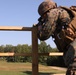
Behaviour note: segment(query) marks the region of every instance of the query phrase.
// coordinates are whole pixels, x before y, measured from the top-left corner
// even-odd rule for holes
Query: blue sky
[[[37,20],[39,17],[39,15],[37,11],[38,7],[39,4],[43,1],[45,0],[0,0],[0,26],[19,26],[28,27],[32,27],[32,25],[37,23],[38,22]],[[0,31],[0,45],[4,45],[9,44],[14,45],[23,44],[27,44],[31,45],[32,40],[31,39],[31,32],[17,31]],[[76,5],[76,0],[54,0],[58,5],[59,6],[68,6],[68,7],[72,5]],[[51,47],[55,47],[55,45],[52,40],[51,38],[47,40],[46,39],[46,43],[51,45]]]

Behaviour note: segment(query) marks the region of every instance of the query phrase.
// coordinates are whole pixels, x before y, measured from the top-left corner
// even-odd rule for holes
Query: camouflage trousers
[[[71,43],[70,44],[66,53],[63,55],[64,61],[67,67],[67,70],[66,75],[76,75],[76,39]]]

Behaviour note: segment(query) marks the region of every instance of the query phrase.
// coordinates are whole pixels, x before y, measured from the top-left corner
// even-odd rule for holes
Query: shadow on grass
[[[23,73],[25,73],[29,75],[32,75],[32,72],[30,71],[23,71]]]
[[[56,73],[45,73],[39,72],[39,75],[51,75]],[[23,73],[26,73],[28,75],[32,75],[32,71],[23,71]]]

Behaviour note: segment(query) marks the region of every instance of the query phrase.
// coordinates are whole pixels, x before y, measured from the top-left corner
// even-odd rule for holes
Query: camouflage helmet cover
[[[47,0],[43,2],[39,5],[38,10],[39,15],[41,16],[50,9],[52,9],[58,6],[57,5],[57,4],[51,0]]]

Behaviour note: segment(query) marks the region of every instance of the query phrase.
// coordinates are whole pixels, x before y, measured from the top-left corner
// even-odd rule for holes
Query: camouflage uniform
[[[54,37],[55,40],[54,40],[56,44],[57,46],[57,49],[58,48],[60,52],[64,52],[63,59],[64,57],[64,61],[68,68],[67,73],[66,71],[66,75],[76,75],[75,73],[76,69],[76,35],[73,40],[69,38],[68,39],[64,39],[65,36],[63,32],[64,32],[63,30],[67,30],[68,25],[69,25],[73,18],[70,14],[69,12],[64,9],[60,7],[59,7],[52,9],[48,11],[47,10],[46,16],[45,20],[44,18],[42,25],[40,21],[39,20],[38,27],[38,38],[43,41],[44,40],[48,39],[50,36]],[[65,31],[65,33],[67,33],[67,35],[70,35],[71,38],[73,36],[69,33],[71,32],[68,32]],[[57,45],[57,44],[59,43],[59,45]],[[60,41],[57,41],[58,40]]]

